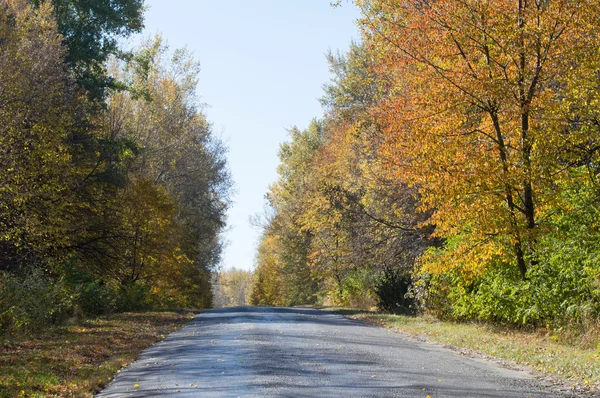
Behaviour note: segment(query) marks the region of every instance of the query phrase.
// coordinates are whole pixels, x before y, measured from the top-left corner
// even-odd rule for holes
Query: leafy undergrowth
[[[346,316],[422,338],[428,341],[450,346],[467,355],[477,354],[496,359],[507,360],[551,378],[556,382],[573,388],[594,391],[600,390],[600,343],[592,348],[590,343],[585,347],[556,341],[555,337],[542,333],[529,332],[483,324],[447,322],[429,318],[382,314],[337,308],[327,308],[328,310],[340,312]]]
[[[144,313],[126,313],[85,321],[78,325],[55,328],[35,337],[19,337],[6,340],[0,343],[0,397],[89,397],[104,387],[111,379],[115,372],[135,360],[140,351],[150,346],[185,324],[193,317],[193,313],[153,312]]]

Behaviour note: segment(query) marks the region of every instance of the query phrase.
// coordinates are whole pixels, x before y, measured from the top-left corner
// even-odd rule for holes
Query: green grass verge
[[[16,337],[2,341],[0,345],[0,397],[90,397],[105,386],[117,371],[134,361],[142,350],[157,342],[186,323],[193,317],[193,313],[153,312],[127,313],[87,320],[78,325],[53,328],[36,337],[28,336]]]
[[[509,361],[528,368],[541,375],[548,376],[563,384],[595,391],[600,390],[600,345],[593,348],[584,348],[559,342],[552,336],[540,333],[529,332],[483,324],[441,321],[421,316],[414,317],[408,316],[382,314],[330,307],[326,310],[340,312],[348,317],[395,330],[413,336],[417,336],[432,342],[450,346],[456,349],[478,354],[501,360]]]

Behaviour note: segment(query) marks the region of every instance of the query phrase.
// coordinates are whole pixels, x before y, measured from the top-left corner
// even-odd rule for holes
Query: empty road
[[[525,373],[504,369],[493,363],[463,357],[443,348],[407,340],[387,330],[344,318],[340,315],[312,309],[294,308],[242,307],[209,311],[196,316],[190,324],[144,352],[139,360],[121,372],[99,397],[273,397],[491,397],[553,397],[558,396],[540,389],[533,378]]]

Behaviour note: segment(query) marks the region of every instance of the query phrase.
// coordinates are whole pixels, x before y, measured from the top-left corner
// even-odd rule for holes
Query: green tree
[[[141,32],[143,26],[144,0],[52,0],[59,33],[63,36],[64,42],[68,49],[66,56],[67,63],[74,72],[80,86],[86,89],[91,98],[102,99],[106,96],[108,88],[116,87],[116,81],[106,74],[105,65],[111,55],[120,55],[121,51],[118,45],[118,39],[127,37],[133,33]],[[28,0],[38,7],[45,2],[38,0]]]

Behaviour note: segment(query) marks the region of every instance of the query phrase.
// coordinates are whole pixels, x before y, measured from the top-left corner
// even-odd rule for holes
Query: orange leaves
[[[580,58],[599,45],[594,1],[586,0],[571,2],[563,0],[544,3],[523,3],[521,9],[515,1],[503,0],[493,2],[442,0],[436,2],[359,0],[365,16],[361,23],[369,50],[376,61],[373,67],[382,80],[389,82],[388,94],[370,110],[385,132],[379,154],[383,170],[391,176],[419,189],[422,210],[434,211],[432,219],[439,237],[466,235],[474,248],[464,251],[456,248],[455,257],[481,267],[488,254],[509,256],[523,262],[520,246],[531,247],[539,224],[549,210],[547,204],[559,172],[551,176],[550,170],[560,170],[562,145],[556,138],[564,124],[557,115],[547,111],[556,107],[556,99],[562,96],[556,83],[558,76],[568,75],[575,64],[587,62]],[[502,249],[504,244],[485,243],[489,236],[502,236],[501,241],[515,245],[515,254],[509,255]]]

